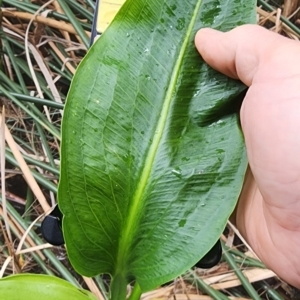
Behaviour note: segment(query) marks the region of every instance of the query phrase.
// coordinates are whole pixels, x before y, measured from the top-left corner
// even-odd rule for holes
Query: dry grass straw
[[[9,130],[6,125],[4,125],[5,129],[5,139],[14,156],[18,163],[21,170],[26,181],[38,200],[44,212],[48,212],[50,211],[50,207],[41,189],[34,178],[28,166],[20,152]],[[1,124],[3,119],[2,114],[0,114],[0,120]]]
[[[1,188],[2,186],[1,193],[2,199],[3,217],[5,225],[6,230],[4,234],[5,235],[7,235],[7,241],[11,246],[12,244],[12,237],[9,225],[8,218],[6,202],[5,178],[5,109],[3,106],[2,111],[4,118],[0,119],[0,153],[1,173]]]
[[[64,12],[58,2],[58,1],[55,0],[53,3],[54,6],[56,11],[59,13],[64,14]],[[66,31],[60,30],[62,35],[63,35],[64,39],[70,42],[71,40],[70,34]],[[75,54],[72,50],[70,53],[71,58],[74,59],[76,58]],[[52,44],[54,45],[53,42]],[[73,71],[72,73],[74,74]]]
[[[97,297],[97,299],[101,300],[105,300],[105,299],[102,295],[97,286],[93,280],[92,278],[84,277],[83,275],[83,279],[86,284],[91,292]]]
[[[2,277],[7,268],[12,261],[13,265],[13,273],[20,273],[24,267],[24,263],[22,259],[20,261],[19,257],[20,258],[22,254],[31,252],[35,251],[39,255],[42,260],[45,260],[45,256],[39,251],[48,247],[44,245],[41,245],[44,247],[38,246],[37,246],[33,240],[26,234],[29,232],[25,232],[18,222],[10,215],[9,214],[7,218],[8,222],[8,227],[12,229],[14,232],[18,232],[18,235],[22,237],[20,239],[20,243],[21,247],[24,243],[26,247],[27,248],[23,251],[15,251],[12,247],[7,249],[9,249],[9,254],[6,258],[1,268],[0,274],[0,278]],[[0,206],[0,214],[2,217],[3,213],[3,210]],[[24,251],[26,250],[28,250],[31,249],[31,251]]]
[[[62,53],[55,44],[54,42],[50,41],[48,42],[50,46],[61,60],[62,61],[64,66],[66,66],[73,75],[75,74],[75,69],[68,60]],[[73,53],[72,51],[71,53]],[[73,54],[72,56],[74,56]]]
[[[43,57],[44,51],[40,51],[43,47],[53,49],[57,56],[61,61],[60,69],[64,71],[65,67],[74,75],[76,67],[83,57],[74,52],[77,50],[87,49],[81,42],[80,38],[76,35],[76,31],[71,24],[63,21],[56,20],[46,16],[49,12],[57,10],[58,12],[62,12],[58,3],[59,2],[53,0],[46,3],[34,14],[26,12],[19,11],[15,8],[3,8],[3,29],[6,34],[15,36],[14,38],[23,40],[26,44],[27,58],[36,87],[39,96],[41,99],[43,94],[39,86],[39,82],[35,78],[36,68],[32,64],[28,54],[28,48],[33,55],[37,63],[39,68],[47,82],[48,86],[51,91],[54,98],[57,102],[62,103],[62,100],[55,84],[55,78],[57,75],[52,73],[49,69],[46,62],[49,60],[45,57]],[[53,30],[53,36],[48,36],[43,29],[46,27]],[[67,53],[63,53],[56,44],[61,44]],[[47,7],[48,9],[44,12],[40,14],[41,9]],[[56,29],[61,33],[61,37],[57,36]],[[12,71],[10,71],[10,78],[13,79],[12,75]],[[86,35],[90,36],[90,32],[86,31]],[[35,30],[32,30],[32,26],[30,24],[34,25]],[[74,42],[75,37],[79,42]]]
[[[19,255],[23,253],[33,252],[35,251],[53,247],[53,245],[47,243],[43,245],[34,246],[30,248],[25,248],[27,249],[22,250],[22,247],[30,231],[39,219],[43,218],[45,214],[42,214],[36,218],[30,225],[26,230],[22,236],[22,238],[21,238],[18,246],[15,252],[15,255]]]
[[[162,291],[158,290],[152,293],[148,296],[143,295],[141,299],[142,300],[189,300],[214,300],[212,297],[204,295],[194,294],[175,294],[165,293]],[[233,297],[228,297],[229,299],[236,300],[249,300],[249,298]]]
[[[203,279],[205,283],[217,290],[225,290],[229,288],[236,287],[241,285],[241,283],[235,274],[234,271],[228,271],[227,273],[219,275],[211,276],[205,279],[206,278]],[[251,283],[267,279],[274,277],[277,277],[275,273],[267,269],[255,268],[251,268],[253,269],[245,270],[243,271],[244,275],[248,278],[249,282]]]
[[[281,15],[289,20],[298,15],[299,15],[300,8],[299,4],[299,0],[285,0],[284,5],[280,8],[275,9],[271,12],[269,12],[260,7],[257,7],[257,11],[259,18],[258,25],[265,26],[269,22],[268,26],[270,30],[284,35],[290,38],[294,39],[299,40],[300,36],[292,29],[280,20]],[[273,23],[273,26],[269,25]],[[294,21],[297,23],[297,20]]]
[[[34,16],[33,14],[25,12],[16,11],[8,10],[4,8],[3,11],[3,16],[6,17],[11,17],[22,20],[27,21],[31,21],[29,20],[34,19],[34,21],[47,26],[64,31],[68,32],[68,33],[76,35],[77,33],[73,26],[70,24],[66,23],[63,21],[59,21],[49,18],[42,16]],[[86,35],[90,36],[90,32],[86,31]]]
[[[21,237],[20,240],[21,247],[23,243],[27,249],[33,248],[37,250],[35,250],[42,260],[44,260],[46,259],[42,252],[38,251],[42,249],[36,249],[37,245],[36,244],[33,240],[28,234],[28,232],[26,232],[18,222],[16,219],[14,219],[10,214],[9,216],[9,226],[15,231],[13,232],[18,232],[18,235]],[[2,215],[3,211],[0,206],[0,215]],[[21,253],[21,249],[19,252],[18,250],[18,254],[14,253],[12,253],[17,255]]]
[[[52,77],[42,58],[40,54],[33,45],[29,43],[29,30],[31,25],[35,18],[40,12],[55,0],[50,0],[40,7],[35,13],[30,20],[26,29],[25,36],[25,48],[27,63],[29,67],[31,75],[37,89],[40,98],[44,99],[44,97],[38,80],[35,73],[30,57],[29,48],[35,59],[46,80],[54,98],[56,102],[62,103],[59,93],[52,79]],[[46,113],[48,119],[51,123],[51,118],[47,106],[43,106]],[[62,110],[60,110],[61,114],[62,116]]]

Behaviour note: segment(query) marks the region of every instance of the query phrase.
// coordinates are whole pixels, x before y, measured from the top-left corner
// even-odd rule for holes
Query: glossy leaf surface
[[[90,50],[76,72],[68,97],[62,126],[61,177],[59,188],[59,205],[64,215],[63,228],[69,257],[74,267],[79,273],[90,276],[100,273],[108,273],[127,282],[136,279],[143,291],[150,290],[187,270],[209,251],[220,235],[236,203],[242,184],[247,162],[237,112],[236,99],[246,89],[243,85],[218,73],[207,66],[196,51],[193,40],[197,30],[202,27],[214,27],[225,31],[241,24],[255,21],[255,0],[226,1],[206,0],[179,1],[175,0],[127,0],[111,25]]]
[[[79,289],[72,285],[66,281],[56,277],[44,275],[30,274],[22,274],[20,275],[15,275],[7,277],[0,279],[0,283],[1,299],[12,300],[18,300],[22,299],[31,300],[77,300],[95,300],[97,299],[94,295],[87,291]]]

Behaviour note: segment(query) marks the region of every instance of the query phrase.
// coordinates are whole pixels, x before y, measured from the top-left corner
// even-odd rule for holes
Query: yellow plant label
[[[97,32],[100,33],[104,32],[104,31],[108,26],[115,16],[122,5],[126,0],[100,0],[99,7],[98,7],[97,28]]]

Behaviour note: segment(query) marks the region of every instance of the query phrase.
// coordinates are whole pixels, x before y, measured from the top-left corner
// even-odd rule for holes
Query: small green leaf
[[[184,272],[208,252],[220,235],[236,203],[242,184],[247,163],[245,149],[236,108],[232,110],[238,96],[245,91],[245,86],[214,71],[205,64],[195,49],[193,40],[197,30],[202,27],[213,27],[226,31],[238,25],[255,21],[255,0],[249,0],[191,0],[187,1],[169,0],[127,0],[111,25],[91,49],[80,65],[72,82],[65,109],[62,128],[61,173],[59,188],[59,205],[64,215],[63,228],[69,257],[73,266],[80,273],[90,277],[99,273],[110,273],[114,279],[112,285],[124,290],[115,295],[124,295],[127,283],[135,279],[143,292],[152,289]]]
[[[6,277],[0,280],[1,299],[12,300],[18,300],[22,299],[29,300],[36,300],[38,299],[45,300],[98,300],[95,296],[89,292],[85,290],[81,290],[72,285],[66,281],[56,277],[46,275],[28,274],[20,274]]]

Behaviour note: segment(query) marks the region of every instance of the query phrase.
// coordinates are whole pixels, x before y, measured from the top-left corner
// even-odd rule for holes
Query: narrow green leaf
[[[17,300],[21,299],[32,300],[40,299],[45,300],[65,300],[69,299],[76,300],[95,300],[97,299],[94,295],[89,292],[85,290],[81,290],[72,285],[66,281],[59,278],[53,276],[32,274],[20,274],[6,277],[0,280],[0,284],[1,296],[2,299]]]
[[[77,19],[69,6],[66,1],[62,0],[57,0],[62,9],[68,18],[70,22],[73,26],[76,31],[84,44],[88,49],[89,45],[89,39],[86,33],[83,29],[78,19],[78,17]]]
[[[241,188],[247,162],[236,106],[236,98],[246,89],[243,85],[218,73],[207,66],[196,51],[193,40],[197,30],[202,27],[214,27],[225,31],[241,24],[255,21],[255,0],[232,1],[202,0],[179,1],[175,0],[127,0],[112,24],[91,49],[78,68],[69,92],[62,125],[61,176],[59,188],[59,204],[64,214],[63,227],[68,253],[72,264],[79,273],[90,276],[100,273],[110,273],[114,279],[113,284],[124,290],[125,283],[136,280],[142,292],[152,289],[184,272],[208,252],[220,235],[234,207]],[[111,291],[120,296],[124,291]]]
[[[257,292],[248,279],[243,273],[241,270],[236,264],[233,258],[229,252],[225,251],[224,250],[226,249],[223,241],[221,241],[223,250],[223,253],[225,259],[228,264],[233,270],[245,289],[250,297],[254,300],[261,300],[261,299]]]
[[[185,275],[185,280],[186,280],[196,287],[196,288],[201,290],[212,297],[215,300],[229,300],[229,298],[225,295],[220,292],[220,291],[215,289],[211,287],[207,284],[199,277],[194,272],[190,271],[189,271],[187,275],[191,278],[187,278]]]

